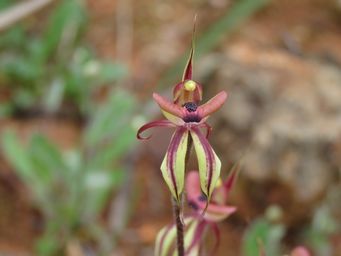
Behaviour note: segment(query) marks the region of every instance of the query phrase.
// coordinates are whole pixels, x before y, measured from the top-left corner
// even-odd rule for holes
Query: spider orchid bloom
[[[141,133],[150,128],[155,127],[177,127],[170,142],[168,149],[161,166],[162,174],[173,196],[179,204],[184,186],[185,166],[185,161],[190,139],[192,139],[198,160],[201,188],[207,198],[208,203],[216,183],[220,174],[221,162],[207,140],[211,128],[206,122],[208,116],[218,110],[224,103],[227,97],[226,92],[222,91],[205,104],[198,105],[202,98],[202,89],[201,85],[192,80],[193,67],[194,43],[195,24],[194,22],[191,50],[182,78],[181,82],[174,87],[173,94],[173,103],[156,93],[154,93],[153,98],[160,107],[163,114],[166,118],[166,120],[155,121],[144,125],[138,130],[137,137],[140,139],[148,139],[149,137],[145,138],[141,137]],[[206,128],[206,138],[202,133],[200,128]]]
[[[206,138],[212,128],[206,122],[208,116],[218,110],[224,103],[227,97],[226,93],[222,91],[205,104],[200,106],[193,102],[187,102],[182,107],[169,101],[158,94],[154,93],[153,98],[160,107],[163,114],[167,120],[161,120],[148,123],[144,125],[137,131],[137,139],[148,139],[150,137],[141,137],[141,133],[152,127],[177,127],[172,137],[165,157],[162,163],[161,168],[162,174],[174,198],[180,203],[181,195],[184,186],[185,166],[185,160],[187,152],[189,137],[193,140],[194,147],[198,161],[201,188],[207,199],[208,203],[220,174],[221,162]],[[200,128],[207,128],[206,137],[202,134]]]
[[[204,212],[203,218],[209,222],[218,222],[223,220],[236,211],[236,207],[227,205],[227,197],[234,183],[238,171],[232,170],[229,176],[225,182],[219,179],[212,195],[211,201],[207,206],[206,202],[206,198],[202,196],[202,193],[200,189],[200,183],[198,173],[194,171],[192,171],[187,174],[186,181],[187,201],[194,211],[196,216],[200,218],[203,212]]]
[[[218,183],[212,195],[212,199],[208,206],[204,216],[202,218],[202,213],[206,206],[205,200],[202,196],[198,172],[194,171],[189,172],[186,177],[186,187],[188,203],[194,211],[194,213],[184,219],[185,226],[184,235],[184,241],[185,255],[189,256],[206,255],[214,255],[214,253],[218,248],[220,240],[220,233],[217,223],[236,211],[236,207],[226,205],[227,196],[235,182],[239,170],[239,165],[237,165],[238,168],[233,168],[225,182],[216,182]],[[166,256],[175,255],[176,233],[176,228],[174,224],[165,227],[159,231],[156,239],[154,256]],[[209,230],[215,238],[215,244],[210,253],[204,254],[203,250],[205,249],[204,243],[204,239],[208,234]]]

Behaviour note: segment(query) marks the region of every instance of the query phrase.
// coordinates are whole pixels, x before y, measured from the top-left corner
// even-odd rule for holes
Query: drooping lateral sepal
[[[201,132],[199,128],[193,127],[191,130],[191,136],[193,140],[193,144],[195,149],[198,161],[200,181],[200,186],[202,191],[207,197],[207,204],[209,202],[217,181],[220,175],[221,165],[220,159],[219,159],[211,146],[206,138]]]
[[[156,127],[176,127],[176,125],[168,120],[159,120],[157,121],[153,121],[146,124],[139,128],[139,130],[137,132],[137,138],[141,140],[146,140],[150,138],[151,136],[151,135],[146,137],[142,137],[141,134],[145,131],[151,128]]]
[[[181,198],[181,194],[183,190],[184,186],[185,172],[185,161],[188,145],[188,137],[189,133],[187,129],[183,127],[178,127],[173,135],[163,161],[161,165],[161,170],[163,177],[171,192],[176,201],[179,203]]]

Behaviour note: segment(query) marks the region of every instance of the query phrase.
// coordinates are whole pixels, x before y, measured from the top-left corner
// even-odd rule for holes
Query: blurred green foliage
[[[72,103],[80,113],[85,115],[91,111],[93,102],[91,98],[95,90],[104,85],[109,85],[126,75],[127,71],[123,66],[112,61],[105,61],[97,59],[93,52],[84,44],[83,35],[86,30],[87,20],[85,8],[78,0],[64,0],[59,3],[49,16],[48,21],[42,32],[33,31],[21,24],[13,27],[0,37],[0,88],[9,90],[11,100],[1,105],[0,115],[10,114],[18,110],[28,110],[34,108],[42,109],[45,113],[52,113],[59,110],[65,102]]]
[[[266,255],[280,255],[281,247],[281,241],[285,234],[285,226],[279,222],[282,213],[278,206],[270,206],[267,210],[265,216],[257,219],[251,224],[245,234],[243,242],[243,255],[248,256],[259,256],[263,254],[259,253],[263,250]]]
[[[212,23],[204,33],[197,38],[195,45],[195,56],[199,57],[207,53],[213,49],[220,43],[222,39],[227,37],[231,35],[231,33],[254,14],[272,1],[270,0],[240,0],[234,2],[230,9],[220,18],[216,21]],[[170,67],[159,82],[159,87],[165,86],[169,84],[174,84],[179,78],[179,76],[182,72],[183,68],[186,64],[188,56],[184,55]]]
[[[1,144],[3,152],[17,174],[31,193],[33,201],[44,217],[43,234],[37,244],[36,255],[63,255],[72,241],[77,241],[81,246],[94,251],[96,255],[108,255],[114,245],[115,233],[104,224],[103,212],[115,190],[119,188],[125,178],[125,169],[122,163],[125,155],[133,146],[135,139],[135,131],[132,126],[136,103],[132,95],[115,87],[115,82],[124,77],[128,72],[122,65],[112,61],[99,60],[85,43],[83,36],[87,28],[87,13],[81,1],[73,0],[64,0],[53,6],[46,25],[42,26],[43,22],[33,29],[25,24],[16,25],[1,35],[0,40],[0,90],[9,93],[7,101],[0,105],[0,116],[13,114],[17,111],[28,111],[37,110],[47,114],[53,114],[64,108],[69,111],[70,103],[86,120],[79,144],[75,145],[74,150],[64,151],[42,134],[34,134],[27,143],[20,142],[20,137],[12,131],[7,131],[1,134]],[[107,95],[100,104],[94,101],[95,95],[100,89],[104,89]],[[8,7],[13,1],[0,1],[0,8]]]
[[[281,220],[282,216],[284,213],[278,206],[272,205],[267,208],[265,215],[253,221],[245,233],[242,246],[243,251],[243,255],[248,256],[273,255],[286,255],[292,248],[283,248],[283,240],[287,233],[287,228]],[[335,255],[331,245],[331,236],[339,231],[341,227],[338,227],[336,219],[332,215],[326,204],[323,204],[316,208],[310,224],[304,227],[299,238],[302,244],[296,244],[294,247],[302,245],[306,246],[316,255],[330,256]]]
[[[68,242],[76,239],[84,242],[95,241],[101,253],[110,251],[114,235],[100,225],[100,219],[103,209],[106,205],[113,189],[119,186],[125,174],[119,161],[135,141],[135,132],[131,124],[131,117],[134,111],[135,103],[131,96],[124,92],[114,90],[108,101],[98,107],[83,135],[81,146],[72,151],[63,152],[44,136],[37,134],[32,136],[27,146],[23,145],[12,131],[5,132],[2,136],[2,144],[4,152],[19,176],[32,193],[37,207],[42,211],[46,221],[43,238],[39,242],[37,252],[41,255],[59,255],[60,251],[64,249]]]
[[[306,228],[303,234],[305,241],[311,246],[314,251],[316,255],[327,255],[325,256],[334,255],[338,255],[338,252],[333,247],[331,243],[331,238],[334,234],[336,236],[341,233],[341,224],[332,212],[332,207],[339,204],[339,198],[333,202],[327,197],[325,201],[320,206],[316,207],[310,226]],[[340,193],[340,187],[331,187],[328,192],[328,196],[332,194],[335,195]]]

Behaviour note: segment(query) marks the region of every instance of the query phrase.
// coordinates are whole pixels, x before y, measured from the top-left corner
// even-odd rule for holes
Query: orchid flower
[[[204,211],[204,215],[202,216],[206,221],[213,222],[218,222],[223,220],[236,211],[236,207],[231,206],[227,205],[227,196],[231,188],[230,184],[233,183],[237,172],[232,171],[228,178],[225,182],[222,182],[220,178],[217,183],[217,184],[212,196],[211,202],[209,203],[205,212],[206,204],[205,199],[202,195],[199,184],[199,178],[197,172],[192,171],[187,174],[186,181],[187,200],[189,205],[191,206],[197,216],[200,218]]]
[[[175,199],[180,202],[184,186],[185,170],[185,162],[186,156],[189,146],[189,141],[193,141],[194,147],[198,160],[201,189],[207,198],[208,203],[220,174],[221,163],[219,159],[207,139],[211,128],[206,122],[207,118],[222,107],[228,95],[223,91],[219,93],[205,104],[199,105],[202,93],[201,85],[192,80],[192,73],[193,45],[190,54],[181,82],[175,86],[173,91],[174,97],[173,102],[170,101],[156,93],[152,94],[154,99],[161,109],[163,114],[166,119],[151,122],[144,125],[137,131],[137,139],[147,139],[151,137],[142,137],[140,134],[152,127],[172,127],[176,128],[161,166],[161,170],[163,177]],[[200,128],[206,128],[206,136],[201,132]]]
[[[236,165],[231,171],[225,182],[219,180],[212,196],[212,199],[202,217],[202,212],[206,206],[202,196],[198,172],[194,171],[191,171],[187,174],[186,181],[187,200],[194,213],[184,219],[186,229],[184,238],[185,244],[185,254],[188,256],[197,256],[202,251],[204,236],[207,235],[207,231],[211,231],[215,237],[216,241],[211,253],[208,255],[213,255],[219,245],[220,235],[217,223],[218,222],[223,220],[236,211],[236,207],[227,205],[227,198],[230,191],[236,180],[237,175],[239,171],[239,165]],[[154,256],[163,256],[176,255],[175,248],[176,235],[175,224],[164,227],[158,234],[156,241],[155,252]]]

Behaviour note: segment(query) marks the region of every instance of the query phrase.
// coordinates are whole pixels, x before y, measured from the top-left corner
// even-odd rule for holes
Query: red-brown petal
[[[167,112],[180,118],[183,118],[183,111],[181,107],[167,100],[167,99],[156,93],[153,93],[153,97],[156,102],[160,107],[163,111]]]
[[[201,116],[201,118],[204,118],[215,112],[220,109],[225,102],[227,98],[227,93],[224,91],[222,91],[219,93],[206,103],[198,107],[198,111]]]

